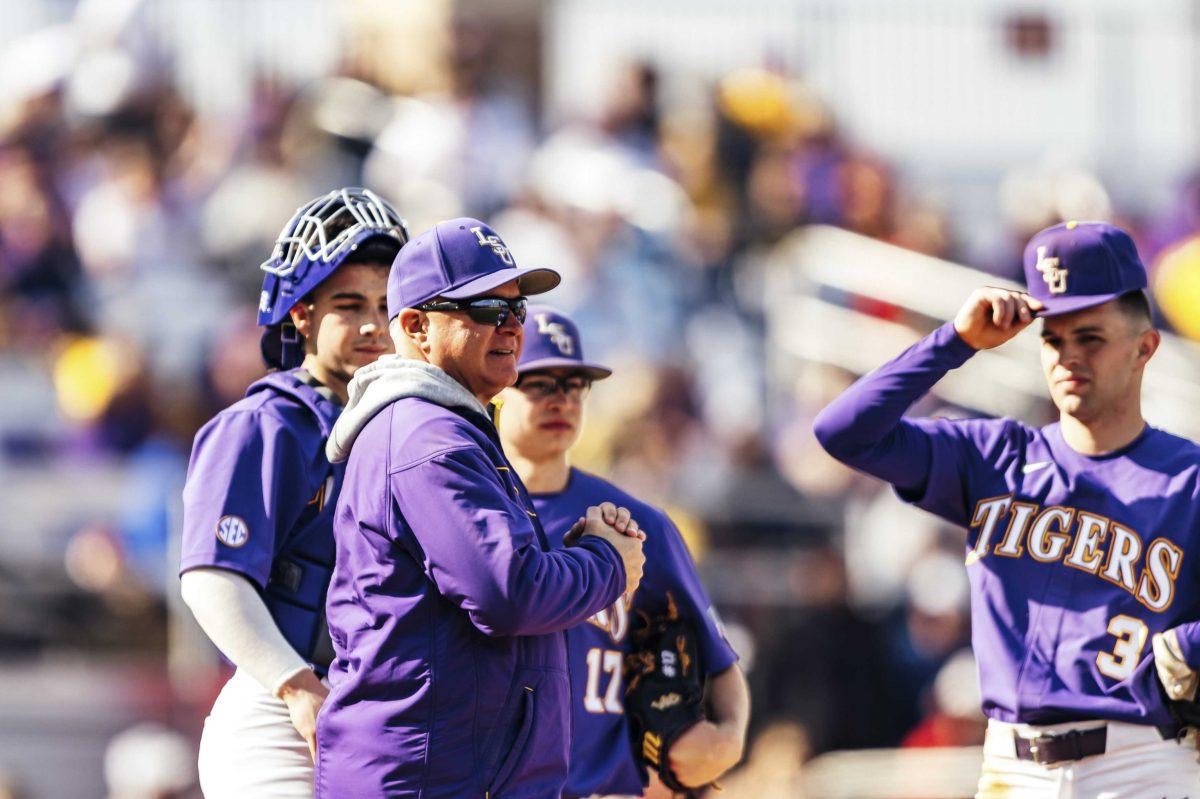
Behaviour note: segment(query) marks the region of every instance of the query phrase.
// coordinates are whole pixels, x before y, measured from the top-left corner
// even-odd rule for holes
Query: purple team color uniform
[[[604,480],[573,468],[566,489],[558,494],[533,494],[536,511],[554,546],[561,547],[561,537],[589,506],[608,501],[627,508],[646,534],[644,575],[630,610],[623,599],[567,633],[573,727],[570,754],[570,773],[564,796],[585,798],[594,794],[641,794],[646,783],[634,752],[622,703],[624,691],[621,675],[622,658],[629,649],[629,632],[635,610],[657,615],[666,610],[666,592],[670,590],[682,615],[692,620],[699,637],[702,670],[709,675],[726,670],[738,659],[722,634],[709,598],[700,582],[692,560],[677,529],[662,511],[641,502]]]
[[[950,370],[963,365],[974,352],[948,323],[889,363],[859,381],[819,415],[814,429],[823,446],[839,460],[892,483],[902,498],[969,530],[965,554],[972,596],[972,641],[980,672],[984,713],[998,721],[1039,724],[1101,719],[1169,727],[1174,724],[1153,666],[1149,641],[1153,634],[1175,627],[1188,666],[1200,669],[1200,576],[1188,553],[1195,551],[1200,523],[1200,449],[1194,443],[1150,427],[1124,449],[1097,458],[1076,453],[1065,443],[1057,423],[1037,430],[1012,420],[902,420],[904,411]]]
[[[624,569],[616,549],[600,538],[585,536],[577,548],[551,552],[525,489],[505,459],[493,427],[480,411],[452,410],[422,396],[407,395],[381,405],[353,440],[335,523],[337,562],[327,606],[336,655],[330,674],[332,689],[318,722],[317,796],[326,798],[379,797],[550,799],[558,797],[567,778],[570,696],[564,632],[616,601],[625,589]],[[356,383],[372,376],[427,367],[387,356],[356,374]]]
[[[323,611],[326,587],[333,562],[332,516],[344,469],[327,461],[324,444],[340,411],[327,390],[302,380],[306,373],[296,370],[269,374],[249,387],[246,397],[212,418],[196,435],[184,491],[181,573],[200,567],[215,567],[237,572],[248,578],[259,590],[278,627],[297,652],[323,674],[331,656]]]

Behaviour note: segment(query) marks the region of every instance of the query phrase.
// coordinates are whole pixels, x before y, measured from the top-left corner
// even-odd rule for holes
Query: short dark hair
[[[1149,298],[1145,290],[1134,290],[1121,295],[1116,300],[1118,309],[1133,320],[1153,324],[1153,317]]]
[[[363,242],[343,260],[341,265],[370,264],[382,264],[389,267],[400,249],[400,243],[391,237],[383,236],[376,236]]]
[[[339,265],[349,265],[382,263],[390,266],[401,246],[401,242],[394,237],[383,233],[369,236],[357,244],[356,248],[345,256]],[[331,240],[358,223],[358,219],[349,213],[338,212],[335,217],[325,224],[325,235]]]
[[[389,236],[380,236],[367,239],[341,261],[339,266],[356,265],[373,265],[390,269],[391,264],[401,247],[399,242]],[[300,299],[300,303],[310,306],[314,301],[315,288]]]

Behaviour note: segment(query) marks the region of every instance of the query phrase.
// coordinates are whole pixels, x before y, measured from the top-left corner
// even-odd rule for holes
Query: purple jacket
[[[326,799],[358,797],[468,797],[550,799],[558,797],[566,780],[570,727],[570,691],[564,631],[614,603],[625,591],[624,570],[617,551],[599,538],[586,537],[577,548],[551,552],[524,487],[503,456],[495,430],[474,398],[435,366],[387,356],[355,374],[349,403],[326,450],[335,462],[350,454],[335,518],[336,564],[326,609],[336,657],[330,669],[331,693],[318,719],[316,795]]]

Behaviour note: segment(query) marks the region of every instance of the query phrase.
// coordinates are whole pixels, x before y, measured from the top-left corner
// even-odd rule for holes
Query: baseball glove
[[[697,637],[692,627],[680,617],[674,599],[668,591],[666,612],[653,618],[639,610],[640,623],[631,633],[632,649],[625,659],[625,710],[629,719],[634,748],[647,766],[657,771],[663,784],[673,791],[686,793],[689,788],[681,784],[671,770],[669,754],[672,745],[683,733],[704,718],[704,684],[700,667]]]

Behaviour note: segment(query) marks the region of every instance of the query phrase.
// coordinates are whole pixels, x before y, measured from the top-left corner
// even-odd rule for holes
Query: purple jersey
[[[332,518],[344,467],[331,465],[323,453],[326,439],[340,411],[331,394],[302,370],[270,373],[249,387],[245,398],[219,413],[200,430],[195,438],[185,489],[180,573],[199,567],[216,567],[241,573],[257,587],[282,633],[297,652],[323,674],[332,654],[322,606],[334,557]]]
[[[903,420],[902,413],[948,371],[963,364],[974,352],[948,323],[888,364],[860,380],[819,415],[814,429],[822,444],[838,459],[893,483],[903,499],[967,528],[966,564],[971,586],[973,646],[979,666],[984,713],[999,721],[1044,724],[1099,718],[1168,727],[1173,722],[1152,664],[1151,635],[1183,624],[1178,637],[1191,667],[1196,668],[1200,595],[1195,563],[1187,557],[1200,526],[1200,447],[1151,427],[1123,449],[1100,457],[1085,456],[1068,447],[1057,423],[1036,430],[1013,420]]]
[[[561,537],[589,507],[606,501],[629,508],[646,535],[644,576],[631,607],[623,599],[568,632],[568,667],[571,678],[572,733],[569,776],[564,796],[584,797],[596,794],[641,794],[645,782],[631,746],[630,734],[623,706],[622,663],[629,646],[630,616],[635,609],[656,615],[666,610],[666,592],[670,590],[684,616],[692,620],[698,632],[703,672],[711,674],[724,671],[738,659],[722,634],[717,617],[679,532],[663,512],[637,500],[606,481],[573,468],[566,489],[560,493],[532,495],[536,510],[553,546],[561,548]]]

